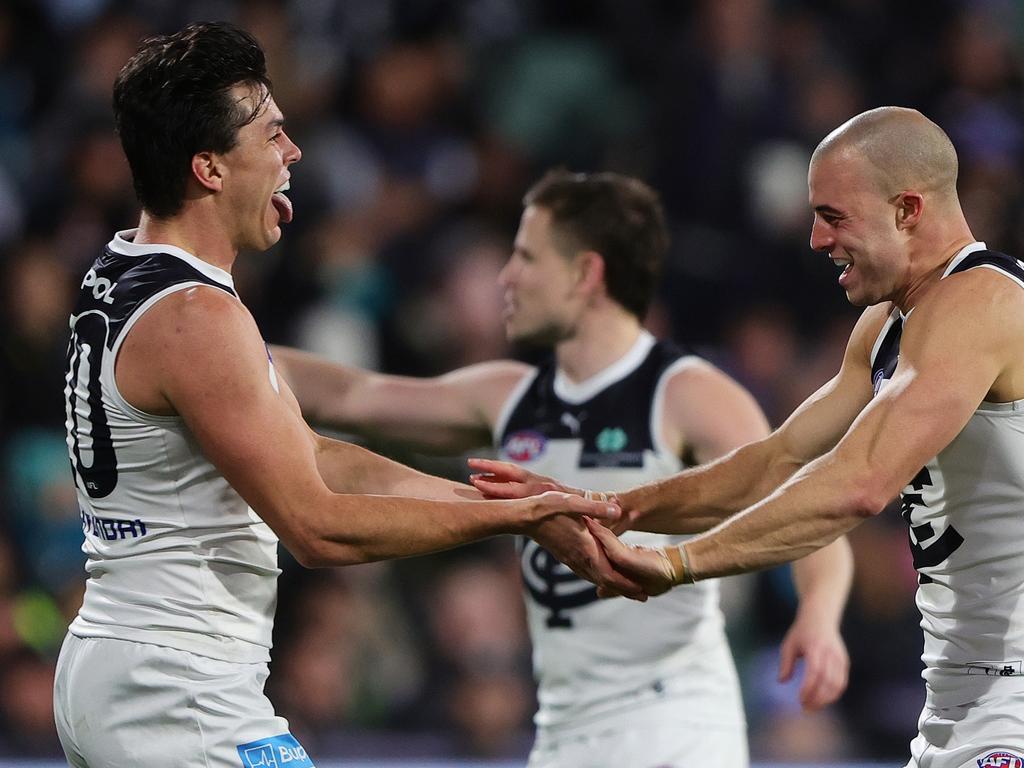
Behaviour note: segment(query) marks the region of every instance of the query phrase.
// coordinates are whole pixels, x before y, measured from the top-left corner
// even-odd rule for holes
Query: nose
[[[285,133],[284,135],[288,144],[284,157],[286,164],[289,165],[300,160],[302,156],[302,153],[299,147],[293,142],[289,136]]]
[[[514,256],[508,259],[500,271],[498,277],[498,284],[501,289],[507,289],[512,282],[513,278],[513,268]]]
[[[816,215],[813,221],[810,238],[810,246],[814,251],[821,252],[829,252],[834,248],[835,240],[831,227],[818,216]]]

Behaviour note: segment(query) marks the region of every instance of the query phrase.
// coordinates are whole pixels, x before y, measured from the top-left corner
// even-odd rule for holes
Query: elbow
[[[370,562],[374,559],[370,554],[354,544],[334,541],[315,535],[308,535],[289,544],[288,549],[299,564],[304,568],[311,569],[330,567],[340,567]]]
[[[327,567],[331,565],[324,550],[315,539],[308,537],[304,537],[291,541],[286,544],[288,550],[297,562],[303,567],[309,569]]]
[[[878,516],[894,498],[895,494],[889,492],[884,484],[875,479],[868,479],[857,483],[855,487],[847,496],[847,510],[852,516],[863,519]]]

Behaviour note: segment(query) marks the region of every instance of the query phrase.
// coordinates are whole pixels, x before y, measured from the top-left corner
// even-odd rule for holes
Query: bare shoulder
[[[1024,344],[1024,286],[999,271],[985,268],[975,268],[937,281],[918,301],[906,320],[904,335],[905,343],[915,347],[925,344],[968,344],[974,347],[1016,349]]]
[[[887,321],[892,315],[896,308],[892,302],[884,301],[865,308],[858,319],[851,334],[847,350],[847,360],[854,356],[856,360],[866,362],[870,360],[871,352],[881,332]]]
[[[175,381],[194,377],[201,372],[206,377],[222,373],[262,350],[262,340],[253,318],[237,298],[219,289],[208,286],[194,286],[171,294],[162,299],[140,317],[127,334],[116,362],[116,377],[119,388],[127,401],[143,411],[158,414],[176,412],[167,394]]]
[[[709,361],[696,355],[687,355],[676,362],[669,371],[664,383],[667,396],[671,398],[690,398],[720,387],[740,386],[730,375]]]
[[[1024,322],[1024,286],[1015,278],[999,270],[980,266],[938,280],[921,298],[914,310],[914,314],[928,315],[947,314],[951,311],[959,312],[979,313],[982,317],[1007,310],[1021,316],[1019,321]],[[1001,319],[1015,323],[1017,318],[1010,316]]]
[[[992,378],[990,388],[984,399],[1002,402],[1024,399],[1024,286],[995,269],[975,268],[938,281],[918,302],[906,320],[901,352],[906,359],[929,369],[958,365],[963,367],[964,361],[970,361],[972,367],[989,371]]]
[[[701,463],[715,458],[744,443],[763,438],[768,432],[767,420],[752,395],[740,384],[720,368],[701,358],[689,355],[677,362],[664,383],[661,427],[665,441],[680,452],[689,449]]]

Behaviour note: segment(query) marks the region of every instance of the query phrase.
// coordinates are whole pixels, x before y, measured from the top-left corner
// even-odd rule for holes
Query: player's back
[[[81,511],[88,576],[84,603],[70,630],[83,637],[112,637],[169,646],[225,660],[268,661],[277,580],[277,538],[209,462],[180,417],[147,414],[131,406],[119,392],[114,375],[114,362],[127,335],[140,316],[167,295],[198,285],[235,294],[230,274],[172,246],[132,244],[129,233],[119,233],[84,277],[72,318],[66,375],[67,441]]]

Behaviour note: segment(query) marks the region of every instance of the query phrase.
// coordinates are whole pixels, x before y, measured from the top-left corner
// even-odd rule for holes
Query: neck
[[[617,305],[610,305],[603,310],[593,310],[582,319],[573,337],[556,344],[556,358],[559,367],[573,383],[588,379],[614,363],[627,353],[636,341],[641,331],[641,326],[637,318]]]
[[[931,287],[937,284],[950,262],[963,248],[976,240],[961,213],[958,217],[953,217],[955,224],[940,232],[934,237],[922,240],[917,248],[912,252],[909,269],[912,273],[904,283],[904,288],[892,299],[903,314],[907,314],[915,306]]]
[[[231,243],[222,227],[196,207],[186,202],[185,207],[181,213],[165,219],[157,218],[143,210],[134,242],[140,244],[165,244],[177,247],[209,263],[230,273],[238,251]]]

